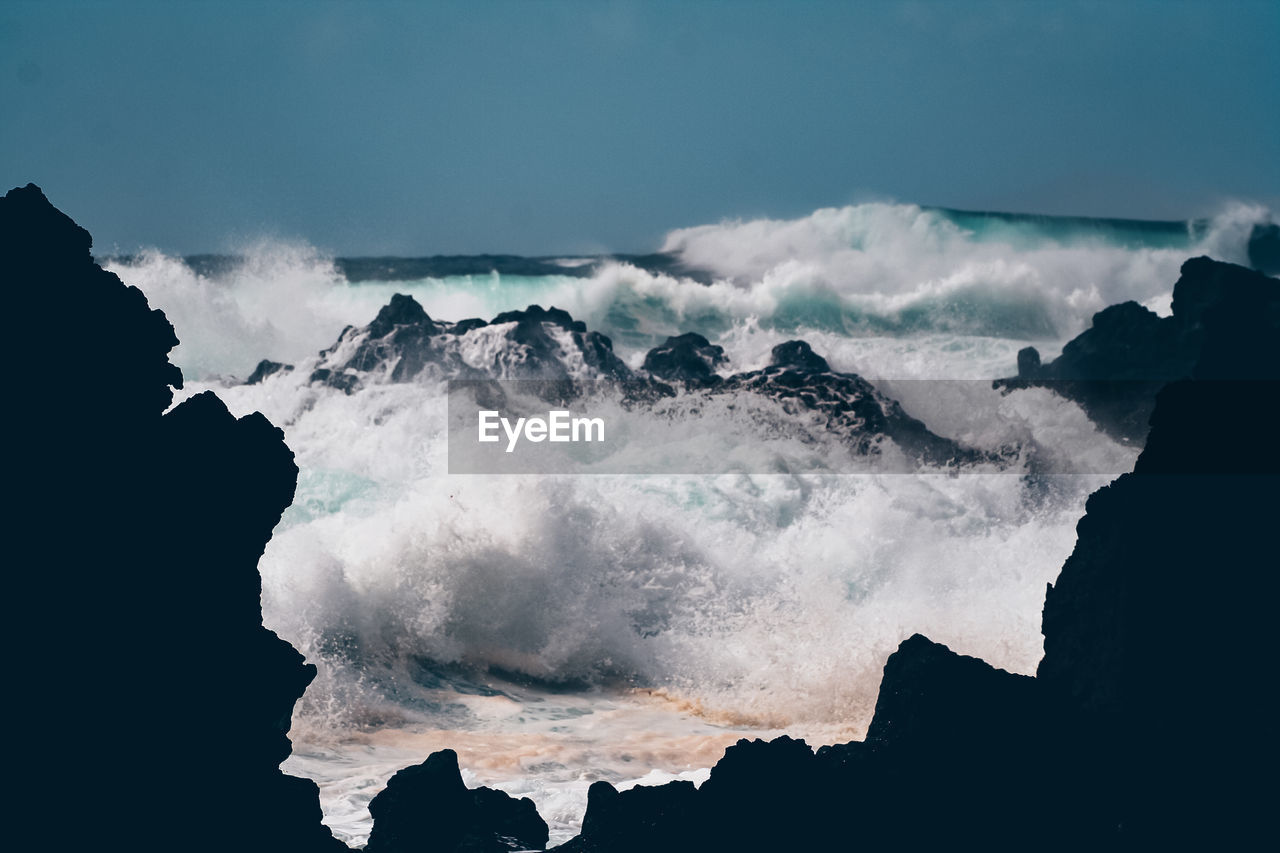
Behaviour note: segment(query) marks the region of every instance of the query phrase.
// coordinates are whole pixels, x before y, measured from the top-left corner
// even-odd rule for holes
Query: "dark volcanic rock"
[[[322,352],[309,380],[352,394],[366,386],[386,382],[409,382],[421,378],[457,380],[495,400],[503,395],[491,383],[498,380],[521,380],[526,393],[563,406],[591,391],[591,382],[604,382],[619,390],[626,407],[649,405],[677,394],[668,381],[682,385],[689,393],[747,392],[781,402],[790,414],[816,413],[820,428],[840,434],[856,455],[882,455],[886,438],[905,452],[907,466],[964,464],[987,460],[988,456],[937,435],[859,376],[835,372],[805,341],[789,341],[774,348],[769,368],[723,378],[714,371],[728,362],[722,349],[695,332],[672,337],[646,355],[643,372],[634,373],[615,355],[609,337],[591,330],[561,309],[533,305],[524,310],[503,312],[488,322],[472,319],[453,324],[432,320],[412,297],[397,294],[366,328],[346,327],[332,346]]]
[[[702,830],[704,841],[715,849],[808,849],[822,833],[815,833],[813,823],[817,777],[814,771],[814,753],[804,741],[782,736],[770,742],[741,740],[727,750],[698,792],[704,826]]]
[[[659,786],[637,786],[620,793],[604,781],[591,786],[581,835],[554,850],[564,853],[644,853],[654,851],[809,849],[804,845],[815,836],[810,832],[817,783],[814,754],[804,741],[783,736],[771,742],[742,740],[728,749],[700,790],[690,782],[678,781]]]
[[[200,394],[165,412],[182,377],[166,356],[178,340],[163,313],[150,309],[144,296],[92,262],[89,236],[29,185],[0,199],[0,267],[14,301],[18,350],[43,353],[41,368],[19,386],[26,415],[14,421],[23,455],[14,466],[23,503],[14,524],[27,568],[15,573],[7,593],[16,606],[5,626],[7,648],[28,650],[13,657],[11,677],[27,697],[24,730],[13,757],[24,773],[18,805],[24,816],[6,840],[13,849],[90,850],[119,847],[142,851],[345,851],[322,824],[315,783],[283,775],[277,766],[290,753],[289,728],[293,705],[316,673],[292,647],[262,626],[257,561],[294,492],[297,469],[279,431],[258,414],[237,419],[210,393]],[[58,308],[56,341],[35,319],[55,300]]]
[[[62,379],[78,375],[101,354],[102,369],[111,371],[113,382],[90,383],[75,390],[89,410],[116,409],[122,419],[141,420],[161,414],[172,402],[172,388],[182,388],[182,372],[168,361],[167,352],[179,342],[162,311],[150,309],[144,295],[136,288],[124,286],[116,276],[94,265],[90,253],[92,242],[89,233],[48,202],[39,188],[32,184],[9,191],[0,210],[0,233],[5,241],[0,259],[6,284],[16,300],[16,309],[43,306],[43,314],[49,313],[49,300],[57,300],[56,321],[60,337],[71,337],[72,346],[46,346],[42,355],[49,375]],[[35,334],[21,327],[19,335]]]
[[[605,781],[597,781],[586,795],[586,814],[582,820],[582,834],[555,849],[560,853],[648,853],[652,850],[672,850],[691,849],[691,836],[699,833],[698,791],[690,781],[674,781],[665,785],[640,785],[620,793]]]
[[[827,773],[836,790],[859,797],[881,815],[875,834],[882,844],[921,850],[973,845],[976,841],[997,849],[1016,849],[1045,824],[1051,809],[1045,798],[1047,784],[1027,784],[1042,777],[1052,747],[1044,735],[1052,719],[1032,678],[995,669],[983,661],[958,654],[917,634],[902,643],[886,663],[876,707],[860,761],[844,773]],[[924,781],[930,789],[903,796]],[[995,821],[990,810],[998,803],[1001,817]]]
[[[588,803],[581,834],[570,842],[554,849],[563,853],[645,853],[649,851],[687,849],[691,835],[699,830],[700,823],[696,821],[697,790],[692,782],[677,781],[658,786],[638,786],[620,793],[607,782],[600,781],[593,784],[588,793]]]
[[[360,377],[357,373],[344,371],[339,372],[325,368],[320,368],[313,371],[309,378],[309,383],[320,383],[339,390],[348,395],[353,393],[361,387]]]
[[[368,327],[369,337],[380,338],[403,326],[418,327],[434,333],[437,328],[420,304],[410,296],[394,294],[390,302],[380,310],[372,323]]]
[[[584,378],[624,380],[632,373],[613,352],[611,339],[597,332],[587,331],[585,325],[560,309],[534,305],[525,310],[500,313],[489,322],[472,318],[455,324],[433,321],[411,296],[396,294],[367,327],[347,327],[332,346],[321,352],[321,360],[310,379],[350,393],[367,383],[413,381],[424,374],[436,379],[482,380],[493,379],[546,380],[565,383],[580,372],[578,361],[586,368]]]
[[[659,379],[701,385],[717,382],[720,378],[715,372],[716,368],[728,363],[723,348],[712,344],[703,336],[691,332],[676,336],[671,336],[661,345],[652,349],[647,353],[642,368],[651,375]]]
[[[788,367],[821,372],[829,371],[830,368],[826,360],[814,353],[811,347],[806,341],[797,340],[783,343],[774,347],[771,352],[771,365],[778,367]]]
[[[361,374],[390,372],[390,381],[404,381],[413,377],[435,358],[439,349],[434,339],[449,327],[432,321],[420,304],[410,296],[394,294],[391,300],[364,330],[349,326],[343,330],[337,342],[320,355],[334,357],[312,372],[310,381],[324,383],[350,394],[361,386]],[[343,362],[337,359],[339,352],[347,357]]]
[[[1025,347],[1017,352],[1017,370],[1020,377],[1033,375],[1039,371],[1041,367],[1041,358],[1038,351],[1033,347]]]
[[[1023,741],[1030,742],[1026,724],[1038,719],[1033,679],[995,669],[980,659],[959,655],[917,633],[903,642],[887,660],[873,719],[865,742],[883,756],[892,757],[900,766],[928,764],[949,753],[987,749],[992,740],[1009,738],[1016,730]],[[967,766],[962,772],[974,772]]]
[[[555,308],[545,309],[538,305],[532,305],[524,310],[515,310],[500,313],[492,319],[491,324],[496,325],[510,322],[525,323],[548,323],[571,331],[586,332],[585,323],[575,320],[564,310]]]
[[[446,749],[432,754],[424,763],[398,771],[389,781],[386,788],[370,802],[369,808],[375,822],[366,849],[370,853],[417,853],[421,851],[474,851],[478,853],[544,849],[548,839],[548,828],[528,798],[517,800],[502,792],[487,788],[467,789],[462,779],[455,752]]]
[[[1201,257],[1186,261],[1173,293],[1172,317],[1162,318],[1133,301],[1108,307],[1094,316],[1092,326],[1067,344],[1060,357],[1043,365],[1033,347],[1018,353],[1018,378],[997,380],[996,388],[1046,387],[1081,404],[1092,420],[1111,434],[1128,441],[1144,440],[1157,391],[1170,381],[1188,376],[1200,360],[1205,315],[1221,303],[1230,303],[1235,317],[1253,313],[1267,319],[1253,345],[1261,348],[1280,331],[1280,282],[1249,269]],[[1221,367],[1219,378],[1248,378],[1251,362],[1241,359]]]
[[[288,373],[294,369],[293,365],[285,364],[264,359],[259,362],[255,369],[246,380],[244,384],[249,385],[258,384],[270,376],[280,372]]]
[[[881,440],[890,438],[906,455],[910,463],[936,465],[972,463],[987,460],[986,455],[931,432],[924,423],[908,415],[899,403],[878,391],[870,382],[855,374],[833,372],[805,341],[790,341],[774,347],[770,366],[761,370],[731,375],[713,388],[714,393],[746,391],[781,402],[789,411],[814,413],[820,417],[825,428],[844,437],[855,453],[866,456],[881,453]]]
[[[1280,452],[1275,445],[1275,419],[1280,410],[1280,353],[1275,336],[1274,296],[1234,286],[1218,299],[1197,299],[1204,327],[1200,360],[1189,379],[1170,384],[1157,395],[1150,436],[1134,470],[1092,496],[1078,528],[1078,544],[1046,596],[1044,615],[1045,652],[1037,678],[1087,736],[1077,749],[1082,761],[1107,769],[1099,778],[1108,809],[1127,837],[1151,846],[1240,848],[1265,829],[1266,795],[1257,782],[1258,767],[1273,766],[1277,756],[1270,709],[1272,689],[1258,675],[1273,667],[1273,604],[1279,592],[1271,530],[1280,507]],[[1243,380],[1220,380],[1223,375],[1247,375]]]

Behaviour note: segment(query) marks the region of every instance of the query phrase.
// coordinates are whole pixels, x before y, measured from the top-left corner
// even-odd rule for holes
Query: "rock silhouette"
[[[842,436],[850,447],[861,456],[881,453],[879,440],[887,437],[906,454],[909,464],[943,465],[972,463],[987,460],[988,455],[931,432],[924,423],[908,414],[899,402],[882,393],[871,383],[856,374],[832,371],[825,359],[815,353],[806,341],[787,341],[772,348],[770,365],[760,370],[733,374],[707,391],[714,394],[744,391],[778,401],[786,407],[814,413],[821,417],[825,429]]]
[[[858,456],[879,456],[886,436],[905,452],[905,465],[965,464],[993,460],[987,455],[936,434],[861,376],[836,371],[803,340],[789,341],[772,348],[770,365],[760,370],[721,375],[717,371],[729,365],[722,348],[693,332],[671,337],[647,353],[640,370],[633,371],[613,353],[611,340],[560,309],[531,305],[526,310],[502,312],[489,321],[470,319],[455,323],[433,320],[411,296],[397,293],[367,327],[347,326],[333,345],[323,351],[309,379],[350,394],[369,384],[449,379],[464,382],[493,402],[505,398],[496,380],[519,380],[545,400],[564,405],[602,384],[619,388],[629,405],[643,405],[676,395],[675,385],[692,395],[746,394],[778,401],[788,413],[812,412],[817,429],[837,434]],[[264,361],[251,378],[260,381],[285,368]],[[797,422],[796,430],[809,428]]]
[[[1173,292],[1172,316],[1162,318],[1134,301],[1113,305],[1095,314],[1091,327],[1066,344],[1060,357],[1045,364],[1032,346],[1018,352],[1018,377],[996,381],[996,388],[1048,387],[1081,405],[1093,421],[1109,433],[1127,441],[1140,442],[1145,437],[1156,394],[1168,382],[1189,376],[1201,359],[1206,315],[1226,301],[1232,304],[1231,312],[1220,317],[1221,334],[1235,334],[1227,327],[1249,316],[1270,318],[1260,326],[1262,333],[1252,340],[1254,348],[1265,348],[1267,339],[1280,332],[1280,287],[1275,280],[1248,268],[1200,257],[1185,261]],[[1221,367],[1219,378],[1242,378],[1263,355],[1239,353],[1239,359]]]
[[[714,370],[728,362],[722,347],[712,344],[702,335],[690,332],[677,336],[671,336],[661,345],[650,350],[644,360],[643,369],[657,379],[694,384],[712,384],[721,380]]]
[[[426,373],[437,378],[468,380],[509,379],[567,382],[578,372],[576,365],[583,364],[588,375],[579,378],[626,379],[632,373],[613,352],[609,337],[589,330],[561,309],[532,306],[523,311],[503,312],[488,322],[474,318],[455,323],[433,321],[413,297],[396,293],[368,327],[347,326],[333,345],[320,353],[321,360],[309,379],[351,393],[369,382],[409,382]]]
[[[35,705],[17,757],[30,796],[14,849],[90,850],[121,846],[133,850],[345,851],[323,826],[315,783],[282,774],[277,766],[288,756],[291,709],[316,672],[295,650],[262,625],[257,561],[294,491],[297,469],[279,431],[258,414],[236,419],[213,394],[200,394],[166,412],[183,377],[166,355],[178,341],[163,312],[150,309],[143,294],[92,263],[89,234],[52,206],[36,185],[10,191],[0,202],[0,265],[22,321],[14,324],[19,353],[41,353],[40,365],[20,385],[18,492],[25,497],[17,522],[27,562],[10,592],[28,611],[7,622],[9,649],[40,639],[12,675]],[[194,536],[192,521],[217,535]],[[46,315],[55,325],[31,322]]]
[[[290,372],[294,369],[293,365],[285,364],[264,359],[258,363],[255,369],[246,380],[244,384],[249,385],[259,384],[268,377],[279,372]]]
[[[446,749],[432,754],[421,764],[398,771],[368,806],[375,821],[366,849],[370,853],[415,853],[419,851],[473,851],[477,853],[545,849],[549,830],[529,798],[514,799],[503,792],[487,788],[467,789],[463,783],[455,752]]]

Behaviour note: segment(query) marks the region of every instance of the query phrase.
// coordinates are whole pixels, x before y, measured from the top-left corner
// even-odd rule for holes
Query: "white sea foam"
[[[684,772],[692,738],[709,738],[708,762],[742,732],[807,734],[814,744],[857,736],[870,718],[884,658],[914,631],[1017,672],[1032,672],[1040,655],[1039,610],[1044,588],[1070,550],[1085,495],[1107,477],[1061,478],[1054,493],[1042,494],[1017,475],[796,475],[517,477],[449,476],[446,471],[442,388],[380,384],[349,395],[306,385],[302,370],[255,385],[219,389],[236,413],[259,409],[284,427],[302,470],[298,496],[262,560],[266,621],[321,666],[321,675],[299,707],[304,757],[293,765],[321,779],[335,824],[357,839],[369,826],[362,805],[401,754],[368,748],[352,731],[430,732],[424,750],[471,743],[473,760],[488,756],[478,781],[531,795],[566,838],[581,817],[586,788],[594,777],[622,783],[651,771]],[[966,438],[1000,442],[1016,429],[1111,456],[1119,471],[1133,454],[1100,437],[1075,406],[1045,394],[1024,404],[1023,418],[974,419],[963,400],[934,400],[938,422]],[[476,703],[449,679],[480,679],[511,697],[508,702]],[[638,690],[662,703],[656,711],[620,713],[618,697]],[[570,697],[513,683],[522,676],[570,686]],[[663,452],[642,435],[634,437],[636,454]],[[964,393],[986,393],[978,383],[955,383]]]
[[[988,449],[1029,439],[1099,472],[1125,470],[1137,452],[1101,436],[1077,407],[1041,390],[1001,396],[984,382],[912,383],[914,379],[988,379],[1013,372],[1016,349],[1032,341],[1049,357],[1101,307],[1129,297],[1165,309],[1181,261],[1202,250],[1237,261],[1256,210],[1229,210],[1181,247],[1133,247],[1105,239],[971,233],[940,214],[906,205],[859,205],[786,222],[731,223],[672,232],[665,248],[717,275],[711,286],[610,262],[589,278],[488,276],[352,285],[327,260],[302,247],[258,247],[236,271],[205,278],[157,252],[112,267],[171,317],[183,342],[174,357],[190,379],[185,395],[213,386],[237,415],[259,410],[283,428],[301,469],[298,493],[262,559],[264,619],[320,666],[320,676],[298,706],[294,768],[321,781],[328,823],[350,840],[368,833],[367,801],[393,770],[446,746],[460,749],[469,779],[533,797],[562,840],[580,820],[589,782],[701,776],[725,744],[744,732],[802,734],[817,742],[855,737],[870,719],[884,658],[914,631],[1016,672],[1033,672],[1041,653],[1039,621],[1044,589],[1071,550],[1085,497],[1108,477],[1061,477],[1048,482],[995,473],[842,476],[829,473],[553,477],[448,475],[444,391],[438,384],[369,384],[351,396],[307,381],[318,350],[332,343],[344,324],[367,324],[394,292],[410,292],[436,319],[459,320],[538,303],[560,307],[614,338],[618,353],[636,367],[648,346],[670,334],[696,329],[727,349],[733,371],[761,367],[777,342],[802,336],[836,368],[871,377],[938,433]],[[261,357],[299,365],[256,386],[235,385]],[[619,452],[645,455],[668,452],[637,430]],[[706,418],[744,417],[730,400],[706,408]],[[672,446],[714,439],[666,432]],[[811,453],[779,442],[770,453]],[[467,346],[499,345],[480,333]],[[495,351],[468,355],[491,364]]]

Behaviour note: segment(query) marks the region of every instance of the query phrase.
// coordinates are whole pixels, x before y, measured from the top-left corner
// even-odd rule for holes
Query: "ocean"
[[[182,341],[172,356],[188,380],[177,401],[212,387],[237,416],[259,410],[283,430],[301,468],[297,493],[262,558],[264,622],[317,664],[320,674],[296,709],[287,771],[319,782],[326,823],[347,843],[362,844],[369,832],[368,802],[393,772],[445,747],[457,750],[466,780],[533,798],[558,843],[577,833],[590,783],[601,778],[621,787],[679,779],[702,781],[725,747],[742,737],[799,736],[816,745],[860,738],[872,714],[884,659],[915,632],[1011,671],[1032,674],[1042,653],[1039,618],[1046,588],[1071,550],[1086,496],[1133,463],[1139,450],[1100,431],[1076,405],[1042,389],[1000,394],[988,380],[1016,374],[1016,352],[1031,344],[1050,359],[1104,307],[1131,299],[1166,316],[1181,262],[1197,254],[1247,264],[1251,233],[1271,212],[1240,204],[1204,221],[1162,222],[972,213],[901,204],[871,203],[822,210],[798,219],[730,222],[673,230],[653,254],[624,256],[336,258],[307,245],[263,241],[222,256],[174,257],[152,251],[102,262],[165,311]],[[1032,443],[1085,464],[1051,482],[1005,466],[854,473],[834,460],[847,446],[768,444],[768,458],[709,474],[669,466],[658,474],[483,475],[450,473],[445,376],[430,372],[405,383],[371,375],[351,393],[311,380],[314,367],[346,326],[366,326],[396,293],[411,295],[434,320],[486,319],[534,304],[560,308],[611,339],[614,352],[633,370],[669,336],[695,331],[725,350],[724,375],[762,368],[779,343],[802,338],[837,371],[864,377],[939,435],[985,451]],[[661,455],[669,432],[636,430],[618,453]],[[475,335],[461,345],[466,364],[493,364],[495,337]],[[262,358],[296,366],[250,386],[243,383]],[[741,398],[699,410],[704,420],[743,418]],[[192,539],[218,533],[190,518]]]

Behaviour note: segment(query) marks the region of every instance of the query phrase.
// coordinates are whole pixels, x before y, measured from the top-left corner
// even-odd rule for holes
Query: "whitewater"
[[[407,276],[391,258],[352,265],[305,245],[273,242],[240,247],[233,258],[207,265],[153,251],[103,262],[167,314],[182,342],[171,355],[188,380],[177,400],[212,387],[237,416],[259,410],[283,430],[300,468],[298,491],[262,558],[264,623],[300,649],[321,671],[294,713],[294,753],[284,770],[319,782],[326,823],[346,842],[362,844],[371,826],[366,804],[394,772],[442,748],[456,749],[468,784],[485,784],[534,799],[558,843],[578,831],[590,782],[603,778],[621,787],[680,778],[702,781],[725,747],[741,737],[800,736],[815,745],[859,738],[871,718],[884,659],[915,632],[1011,671],[1032,674],[1041,655],[1040,610],[1046,588],[1071,550],[1086,495],[1132,465],[1139,450],[1101,433],[1076,405],[1040,388],[1000,394],[988,380],[1015,374],[1017,350],[1033,344],[1048,360],[1105,306],[1132,299],[1166,316],[1181,262],[1196,254],[1244,264],[1253,227],[1272,218],[1264,208],[1235,204],[1207,221],[1165,223],[973,214],[885,202],[826,209],[798,219],[727,222],[672,231],[655,256],[541,258],[537,275],[518,264],[475,273]],[[615,353],[634,370],[667,336],[696,331],[724,349],[730,372],[760,369],[778,343],[803,338],[837,370],[865,377],[938,434],[984,450],[1032,440],[1096,472],[1042,479],[985,467],[851,475],[829,461],[837,448],[772,442],[767,463],[716,474],[464,475],[449,472],[444,382],[370,382],[349,394],[310,380],[312,368],[347,325],[367,325],[396,292],[413,296],[437,321],[485,318],[533,304],[558,307],[612,339]],[[296,366],[250,386],[242,383],[262,358]],[[664,452],[652,433],[635,432],[629,452],[647,456]],[[730,399],[699,414],[720,422],[744,416]],[[191,536],[217,535],[191,518]]]

